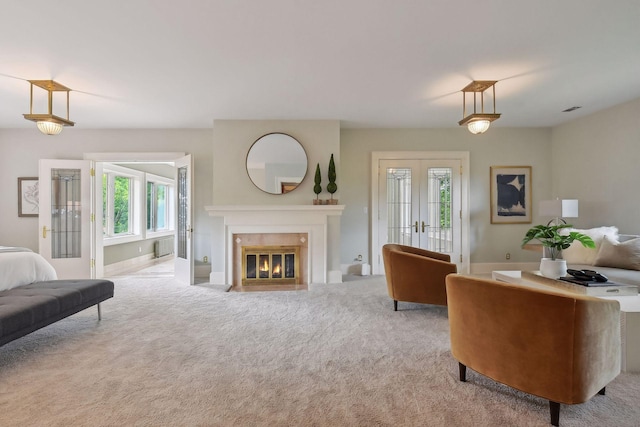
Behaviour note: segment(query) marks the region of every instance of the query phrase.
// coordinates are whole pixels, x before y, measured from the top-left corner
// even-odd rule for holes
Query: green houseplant
[[[321,182],[321,174],[319,164],[319,162],[316,167],[315,175],[314,180],[314,184],[313,190],[316,195],[316,199],[314,200],[314,204],[320,204],[319,201],[318,196],[321,192],[322,191]]]
[[[328,175],[329,183],[327,186],[327,191],[331,194],[330,204],[335,204],[333,197],[333,194],[337,191],[336,176],[335,166],[333,154],[332,152],[330,159],[328,170]]]
[[[559,233],[563,229],[573,227],[571,224],[557,224],[553,225],[538,225],[529,229],[522,241],[522,246],[534,240],[538,240],[547,251],[549,258],[542,257],[540,271],[544,276],[556,278],[566,275],[566,261],[562,259],[557,259],[562,249],[566,249],[576,240],[582,243],[582,245],[588,248],[595,248],[595,244],[591,237],[576,231],[570,231],[567,233]]]

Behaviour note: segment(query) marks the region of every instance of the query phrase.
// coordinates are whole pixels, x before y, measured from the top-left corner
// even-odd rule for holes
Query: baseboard
[[[338,270],[330,270],[328,273],[328,283],[342,283],[342,271]]]
[[[530,271],[539,269],[539,262],[524,262],[520,263],[514,262],[508,263],[471,263],[471,274],[489,274],[493,271],[510,270]]]
[[[132,258],[128,259],[118,262],[104,266],[104,276],[107,277],[118,275],[127,271],[140,269],[149,266],[153,265],[158,260],[163,258],[156,259],[153,253]]]
[[[212,271],[209,275],[209,281],[211,284],[218,285],[223,285],[227,284],[226,281],[224,272],[216,272]]]

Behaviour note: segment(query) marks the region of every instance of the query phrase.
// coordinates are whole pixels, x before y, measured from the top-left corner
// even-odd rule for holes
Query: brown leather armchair
[[[451,273],[456,273],[457,269],[455,264],[451,263],[449,255],[404,245],[394,244],[385,244],[382,249],[385,272],[389,296],[394,300],[394,310],[397,311],[397,305],[398,301],[440,305],[447,306],[447,299],[445,284],[445,277]]]
[[[454,274],[446,278],[452,356],[458,360],[460,380],[465,382],[467,367],[494,380],[524,392],[549,400],[552,425],[558,426],[560,405],[584,403],[597,393],[604,394],[606,385],[619,374],[621,361],[620,310],[618,302],[572,293],[540,289]]]

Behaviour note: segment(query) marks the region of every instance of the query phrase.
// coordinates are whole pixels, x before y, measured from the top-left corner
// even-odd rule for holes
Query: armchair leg
[[[466,369],[467,367],[463,364],[459,362],[459,377],[461,382],[466,382]]]
[[[550,410],[551,424],[554,426],[559,426],[560,404],[561,403],[550,401],[549,400]]]
[[[394,300],[394,311],[397,311],[398,303],[398,301],[396,300]]]
[[[600,395],[605,395],[605,391],[606,387],[604,387],[597,393]]]

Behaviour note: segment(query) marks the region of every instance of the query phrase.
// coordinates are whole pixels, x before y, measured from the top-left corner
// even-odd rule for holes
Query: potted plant
[[[330,159],[328,170],[328,175],[329,183],[327,186],[327,190],[331,196],[329,203],[332,205],[337,204],[337,200],[333,200],[333,194],[337,191],[336,176],[335,166],[333,154],[332,152]]]
[[[314,206],[315,205],[321,204],[318,198],[318,196],[321,192],[322,191],[321,182],[321,175],[319,166],[319,162],[316,167],[315,175],[314,180],[315,186],[314,184],[313,190],[316,195],[316,199],[313,202]]]
[[[582,245],[588,248],[595,248],[595,244],[591,237],[575,231],[571,231],[567,233],[559,233],[563,229],[573,227],[571,224],[557,224],[555,225],[538,225],[529,229],[522,241],[522,246],[534,240],[539,241],[546,250],[548,257],[543,257],[541,261],[540,270],[541,274],[546,277],[556,278],[565,276],[567,268],[565,259],[557,259],[562,249],[567,249],[575,239],[583,244]]]

